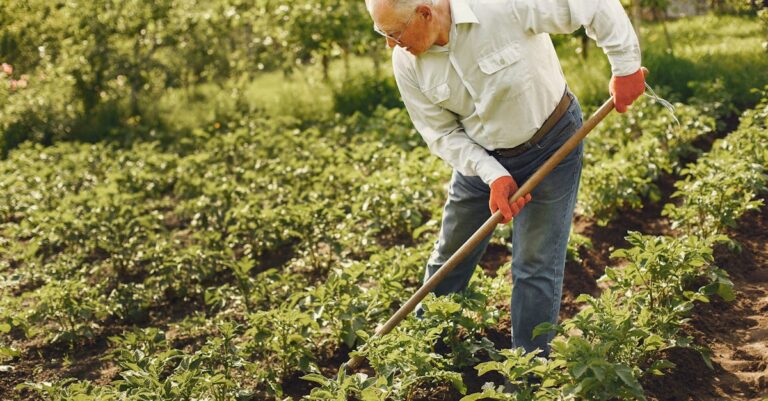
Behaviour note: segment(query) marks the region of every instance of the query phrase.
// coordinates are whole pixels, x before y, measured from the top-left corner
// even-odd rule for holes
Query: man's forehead
[[[399,22],[393,8],[391,1],[387,0],[370,0],[371,4],[371,13],[374,21],[381,25],[390,25],[395,24]]]

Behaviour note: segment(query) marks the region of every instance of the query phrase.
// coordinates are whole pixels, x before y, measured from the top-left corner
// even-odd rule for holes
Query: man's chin
[[[423,52],[417,49],[412,48],[408,47],[404,49],[405,50],[415,56],[419,56]]]

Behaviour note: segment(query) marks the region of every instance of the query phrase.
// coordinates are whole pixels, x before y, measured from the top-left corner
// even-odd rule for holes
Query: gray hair
[[[373,4],[384,1],[388,2],[392,5],[394,13],[404,20],[406,18],[412,13],[413,13],[417,6],[424,4],[429,5],[434,5],[437,0],[365,0],[369,12],[372,16]]]

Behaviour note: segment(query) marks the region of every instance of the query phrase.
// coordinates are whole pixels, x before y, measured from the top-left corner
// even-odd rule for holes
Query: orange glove
[[[627,111],[627,107],[636,99],[643,94],[645,87],[645,69],[641,68],[636,72],[627,76],[612,76],[609,86],[609,91],[614,100],[614,104],[616,109],[619,113],[623,113]]]
[[[524,205],[531,200],[531,194],[526,194],[525,196],[518,198],[515,202],[510,204],[509,200],[510,196],[518,190],[518,186],[514,179],[510,176],[502,176],[493,181],[490,187],[490,192],[489,207],[492,214],[500,209],[504,218],[501,224],[506,224],[510,222],[514,216],[516,216]]]

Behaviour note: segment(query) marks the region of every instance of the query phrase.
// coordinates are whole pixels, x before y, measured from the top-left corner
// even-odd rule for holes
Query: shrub
[[[402,106],[398,90],[393,77],[373,74],[364,73],[345,81],[340,87],[334,90],[333,95],[334,110],[344,115],[351,115],[357,112],[370,116],[379,105],[389,108]]]
[[[71,134],[74,121],[82,111],[74,101],[74,79],[59,69],[50,64],[38,70],[39,72],[30,77],[19,75],[9,64],[4,64],[0,76],[0,98],[4,99],[3,105],[0,109],[0,158],[6,158],[10,150],[28,139],[48,145],[56,140]]]

